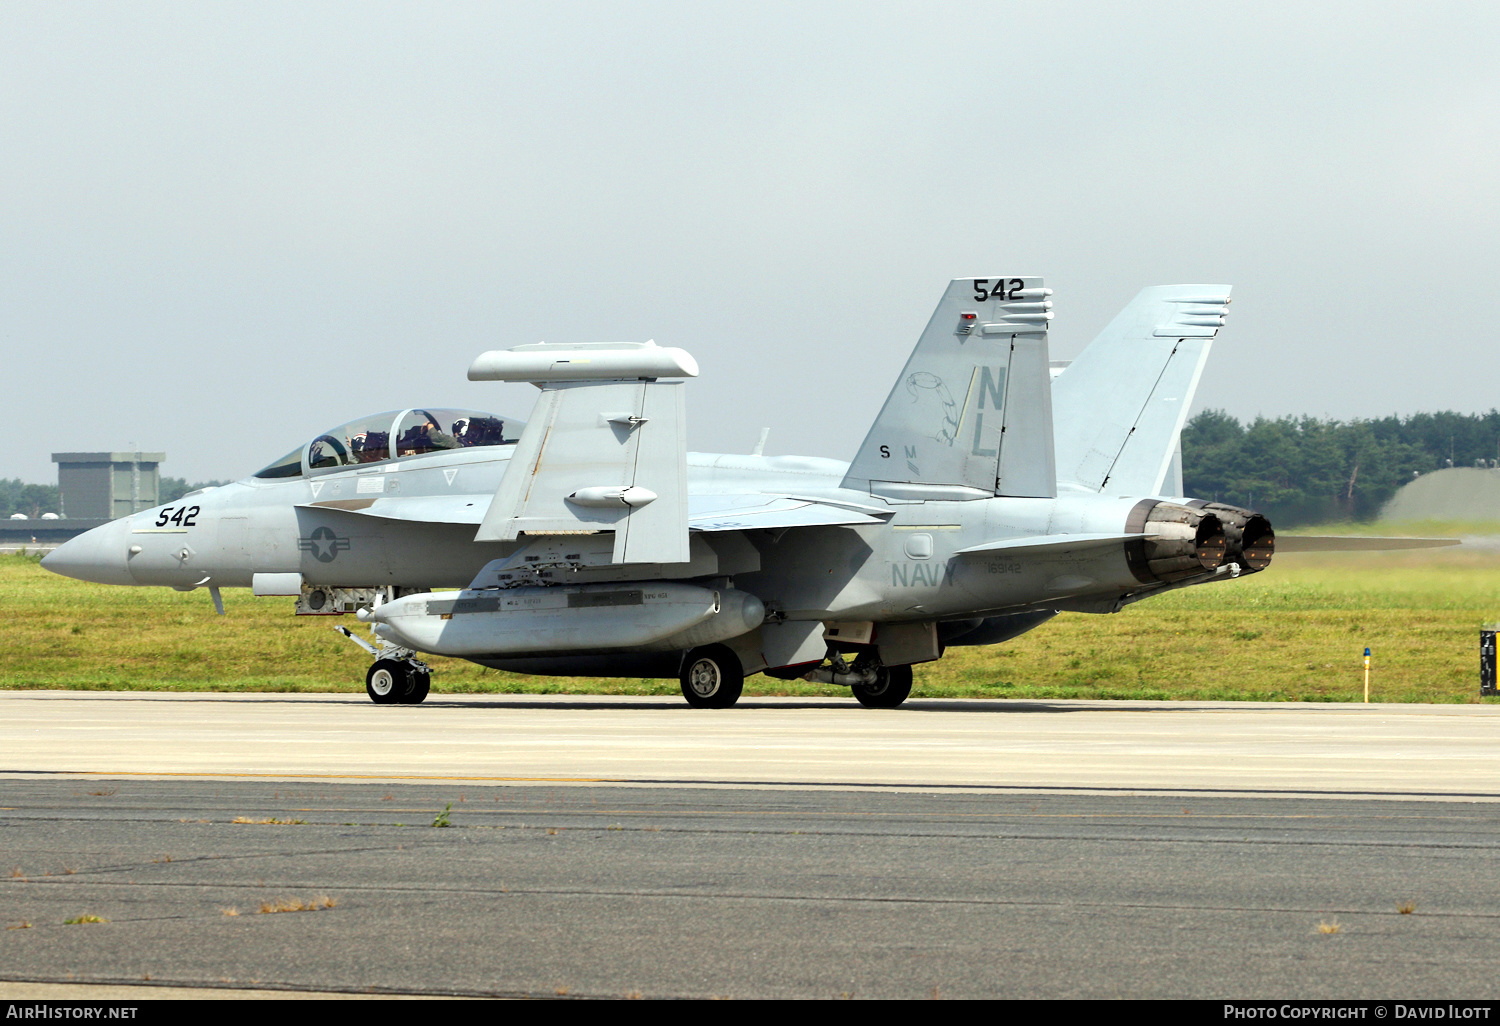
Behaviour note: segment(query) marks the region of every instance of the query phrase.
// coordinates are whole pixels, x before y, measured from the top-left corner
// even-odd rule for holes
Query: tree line
[[[18,513],[34,519],[45,513],[60,513],[59,488],[54,484],[29,484],[17,479],[0,479],[0,519],[6,519]],[[225,484],[225,480],[190,483],[181,478],[161,477],[160,482],[160,503],[172,502],[189,492],[200,488]]]
[[[1449,466],[1493,465],[1500,457],[1500,409],[1481,414],[1428,413],[1344,422],[1307,417],[1257,418],[1245,424],[1222,410],[1206,410],[1189,420],[1182,433],[1184,487],[1187,494],[1260,510],[1281,526],[1374,518],[1398,488],[1418,475]],[[59,510],[57,487],[0,479],[0,518],[19,512],[33,518]],[[223,481],[189,483],[182,478],[161,478],[161,502],[172,502],[187,492]]]
[[[1427,413],[1343,422],[1306,417],[1258,418],[1245,424],[1221,410],[1206,410],[1189,420],[1182,433],[1184,487],[1187,494],[1264,511],[1278,526],[1374,518],[1399,488],[1421,474],[1448,467],[1496,466],[1500,458],[1500,410],[1483,414]]]

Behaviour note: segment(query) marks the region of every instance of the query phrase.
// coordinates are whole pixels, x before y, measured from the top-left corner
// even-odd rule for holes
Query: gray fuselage
[[[1126,561],[1125,545],[1060,554],[954,553],[983,543],[1043,536],[1120,534],[1139,498],[1079,493],[1050,498],[892,500],[838,487],[849,465],[824,458],[688,454],[690,494],[790,494],[891,510],[888,524],[739,532],[730,536],[694,532],[696,553],[707,542],[709,561],[656,567],[650,578],[728,577],[777,615],[794,620],[943,621],[1033,609],[1106,607],[1143,586]],[[71,541],[47,558],[47,568],[82,579],[124,585],[248,587],[255,573],[300,573],[308,586],[462,588],[487,564],[516,550],[518,543],[475,543],[475,527],[507,466],[513,445],[480,449],[440,452],[368,466],[339,467],[290,480],[245,479],[117,520]],[[441,500],[451,522],[399,519],[362,512],[372,497]]]

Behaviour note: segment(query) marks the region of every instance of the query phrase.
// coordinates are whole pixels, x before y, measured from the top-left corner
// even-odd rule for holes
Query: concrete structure
[[[58,519],[0,519],[0,551],[49,549],[110,521],[158,505],[160,501],[160,464],[165,460],[165,452],[134,452],[52,453],[52,461],[58,464],[59,497],[62,517]]]
[[[94,519],[111,520],[158,505],[159,500],[160,464],[165,458],[165,452],[137,452],[52,453],[51,460],[59,465],[58,476],[62,516],[71,519]]]

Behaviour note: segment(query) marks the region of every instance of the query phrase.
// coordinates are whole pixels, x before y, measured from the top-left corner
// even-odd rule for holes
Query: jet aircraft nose
[[[61,575],[96,583],[126,585],[136,584],[128,569],[130,528],[128,519],[120,519],[90,530],[66,542],[43,558],[41,564],[44,568]]]

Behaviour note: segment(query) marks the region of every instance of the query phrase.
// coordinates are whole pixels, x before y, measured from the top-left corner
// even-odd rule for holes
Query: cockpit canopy
[[[406,458],[444,450],[514,444],[525,426],[523,422],[473,410],[413,408],[363,417],[322,434],[253,475],[258,478],[295,478],[310,470],[320,470]]]

